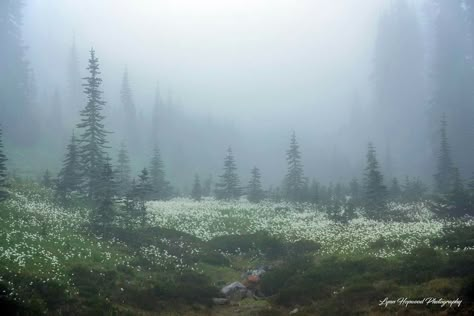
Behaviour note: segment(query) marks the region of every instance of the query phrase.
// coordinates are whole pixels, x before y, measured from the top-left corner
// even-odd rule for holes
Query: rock
[[[221,293],[225,295],[226,297],[227,298],[233,301],[239,301],[246,297],[250,297],[252,293],[248,290],[246,286],[239,282],[234,282],[226,286],[221,289]]]
[[[225,305],[229,303],[229,300],[226,298],[213,298],[212,300],[215,305]]]
[[[298,311],[298,308],[296,308],[289,312],[289,315],[293,315],[297,313],[298,313],[299,309]]]

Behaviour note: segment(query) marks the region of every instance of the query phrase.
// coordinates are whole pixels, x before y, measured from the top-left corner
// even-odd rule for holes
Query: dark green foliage
[[[99,181],[96,194],[97,194],[96,204],[90,215],[91,217],[91,225],[98,229],[100,232],[104,232],[108,230],[112,224],[116,216],[115,201],[116,190],[113,172],[109,159],[106,158],[99,177]]]
[[[138,184],[135,184],[135,181],[132,182],[131,187],[126,195],[122,205],[122,211],[126,226],[133,226],[138,223],[142,228],[145,224],[147,211],[146,206],[146,202],[152,192],[152,188],[147,169],[145,167],[139,176]]]
[[[261,177],[259,169],[256,167],[254,167],[251,172],[251,179],[249,182],[247,189],[248,190],[247,197],[248,200],[253,203],[257,203],[264,199],[264,194],[261,183]]]
[[[434,176],[435,180],[435,189],[437,193],[441,195],[446,194],[452,189],[454,178],[454,167],[452,162],[451,157],[450,147],[448,143],[447,132],[447,122],[446,117],[444,114],[441,120],[440,137],[440,142],[439,153],[437,163],[437,172]]]
[[[437,246],[446,247],[452,250],[459,248],[463,249],[466,247],[471,248],[469,247],[474,247],[474,229],[469,226],[460,226],[462,227],[450,228],[444,228],[442,236],[432,241],[432,246]]]
[[[233,154],[231,149],[229,146],[224,162],[224,171],[222,175],[220,175],[220,181],[216,185],[216,197],[219,199],[223,199],[227,200],[232,199],[238,199],[241,195],[241,189],[239,185],[239,178],[236,171],[237,169]]]
[[[7,175],[7,171],[6,164],[7,159],[6,156],[3,151],[2,130],[0,125],[0,202],[6,199],[8,195],[8,194],[5,188],[7,183],[7,178],[6,180]]]
[[[294,131],[291,136],[290,144],[290,148],[286,151],[287,157],[286,156],[288,167],[286,177],[284,183],[286,200],[287,199],[290,201],[296,202],[301,200],[304,186],[305,184],[305,179],[303,173],[303,166],[301,162],[301,155]]]
[[[356,204],[360,203],[362,196],[361,188],[359,182],[357,178],[353,178],[350,183],[349,185],[350,189],[350,192],[351,200]]]
[[[364,188],[365,193],[364,197],[368,215],[370,218],[379,219],[383,216],[382,212],[386,204],[386,200],[387,192],[385,185],[383,183],[383,177],[379,169],[379,165],[376,156],[376,151],[374,146],[370,142],[368,146],[367,159],[367,165],[365,169]]]
[[[130,192],[131,180],[131,172],[130,161],[127,149],[125,143],[122,143],[120,149],[118,153],[117,165],[115,169],[115,178],[116,178],[118,194],[122,196],[126,195],[129,190]]]
[[[441,255],[436,251],[431,248],[423,247],[412,250],[411,254],[406,256],[401,264],[398,279],[399,277],[400,282],[407,284],[424,282],[429,280],[436,276],[439,272],[443,262]]]
[[[470,201],[469,194],[466,190],[457,168],[453,168],[452,183],[450,189],[445,194],[441,194],[435,197],[434,201],[431,205],[434,212],[441,216],[446,217],[461,217],[465,215],[474,215],[474,210],[470,208]]]
[[[152,190],[150,194],[151,199],[158,200],[164,200],[170,198],[172,194],[172,189],[169,183],[166,181],[164,167],[158,146],[155,145],[149,169],[150,173],[150,177],[151,185]]]
[[[71,137],[70,143],[68,144],[66,154],[63,162],[63,166],[58,175],[57,185],[56,189],[59,196],[63,199],[72,192],[79,191],[81,183],[80,164],[78,149],[74,133]]]
[[[199,177],[200,176],[196,174],[194,179],[193,188],[191,194],[192,198],[197,201],[200,201],[202,197],[202,189]]]
[[[147,169],[145,167],[141,172],[138,178],[139,178],[137,185],[135,187],[136,192],[136,196],[141,200],[143,201],[147,200],[152,193],[153,191],[153,184]]]
[[[107,147],[106,132],[103,122],[104,118],[102,112],[105,101],[102,100],[102,92],[99,88],[103,80],[98,76],[100,75],[98,59],[95,56],[95,51],[91,49],[88,70],[90,76],[85,78],[84,91],[87,97],[87,104],[84,109],[80,112],[82,122],[76,125],[81,131],[79,151],[85,192],[90,200],[96,200],[100,197],[99,193],[102,179],[100,179],[102,174],[105,160],[105,151]]]
[[[328,217],[334,221],[339,222],[343,224],[347,224],[351,220],[357,217],[355,205],[353,201],[349,200],[345,201],[337,200],[331,200],[328,205]]]

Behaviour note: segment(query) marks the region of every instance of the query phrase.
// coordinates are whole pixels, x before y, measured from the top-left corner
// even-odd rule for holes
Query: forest
[[[0,0],[0,315],[234,315],[253,316],[288,315],[473,315],[474,305],[474,0],[346,0],[337,3],[329,0],[155,1]]]

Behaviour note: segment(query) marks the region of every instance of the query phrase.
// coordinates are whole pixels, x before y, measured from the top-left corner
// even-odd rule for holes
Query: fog
[[[85,99],[71,98],[71,49],[75,49],[80,77],[85,77],[90,48],[94,48],[99,59],[105,102],[106,128],[111,131],[111,156],[115,158],[119,142],[129,139],[123,121],[113,116],[122,111],[120,93],[124,71],[127,71],[138,121],[140,146],[130,149],[135,174],[149,161],[153,140],[151,118],[159,95],[161,125],[156,140],[162,152],[167,173],[172,183],[186,190],[194,173],[218,177],[227,146],[233,148],[242,182],[246,182],[252,166],[259,165],[265,185],[280,185],[286,171],[285,151],[288,147],[290,135],[294,131],[301,147],[305,176],[323,183],[345,181],[362,176],[368,141],[374,142],[386,178],[412,176],[432,181],[436,154],[436,132],[439,111],[432,111],[435,37],[436,1],[324,0],[313,1],[265,0],[218,1],[152,0],[129,1],[105,0],[27,0],[23,9],[22,37],[26,46],[25,57],[35,77],[36,112],[48,112],[56,90],[64,121],[57,146],[47,153],[18,149],[19,161],[35,152],[40,158],[30,171],[37,174],[47,168],[58,172],[66,142],[78,120],[78,112],[85,104]],[[384,33],[384,26],[396,24],[398,14],[404,29],[394,27]],[[459,161],[462,172],[468,175],[470,166]],[[384,88],[385,82],[397,83],[392,92]],[[51,129],[43,120],[41,130]],[[462,150],[457,143],[454,152]],[[51,143],[46,137],[41,143]],[[418,77],[409,74],[416,70]],[[399,67],[404,61],[406,68]]]

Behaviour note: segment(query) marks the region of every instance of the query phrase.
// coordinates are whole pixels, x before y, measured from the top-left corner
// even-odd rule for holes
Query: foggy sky
[[[151,111],[157,81],[165,98],[172,94],[176,106],[193,115],[208,116],[227,121],[242,134],[242,143],[236,152],[237,159],[256,153],[252,160],[244,159],[239,166],[247,170],[254,164],[267,165],[285,172],[284,154],[291,130],[295,130],[302,146],[303,160],[309,177],[322,175],[314,165],[316,158],[328,162],[341,145],[328,146],[325,138],[334,136],[348,122],[356,104],[363,110],[372,102],[372,65],[378,18],[390,2],[386,0],[167,0],[30,0],[24,12],[24,38],[28,46],[28,58],[41,81],[38,85],[40,94],[58,88],[64,90],[69,50],[75,37],[82,74],[86,75],[85,69],[90,48],[94,47],[101,64],[104,95],[109,107],[118,107],[120,83],[124,69],[128,69],[138,111],[146,114]],[[359,158],[348,157],[352,167],[358,167],[365,157],[362,153]],[[268,162],[268,157],[278,154],[282,159]],[[273,174],[273,180],[281,178],[282,174]]]

